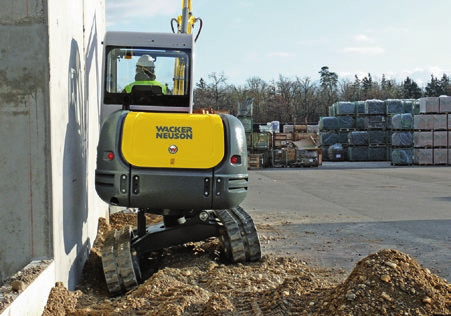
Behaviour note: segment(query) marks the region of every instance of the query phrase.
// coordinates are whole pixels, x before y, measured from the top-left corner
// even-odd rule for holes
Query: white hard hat
[[[138,66],[147,67],[154,67],[154,62],[151,56],[147,55],[142,55],[138,60],[136,65]]]

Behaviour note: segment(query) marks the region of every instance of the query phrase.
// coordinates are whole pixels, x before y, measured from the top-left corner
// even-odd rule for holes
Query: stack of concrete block
[[[420,165],[451,165],[451,125],[449,112],[451,112],[451,97],[445,96],[440,97],[431,97],[419,99],[420,109],[420,114],[414,116],[414,163]]]

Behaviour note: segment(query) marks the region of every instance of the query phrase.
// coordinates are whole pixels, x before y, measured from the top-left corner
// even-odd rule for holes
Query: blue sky
[[[288,78],[309,77],[314,81],[319,80],[319,72],[322,66],[327,66],[342,79],[347,78],[353,81],[356,74],[361,79],[371,73],[372,78],[380,80],[382,74],[399,82],[410,76],[421,86],[426,85],[432,73],[439,78],[445,73],[451,76],[451,0],[379,0],[375,1],[359,0],[234,0],[228,1],[192,0],[193,14],[203,20],[203,27],[196,46],[195,78],[196,82],[202,77],[208,82],[210,73],[224,74],[229,84],[244,85],[250,77],[259,77],[268,82],[278,79],[280,75]],[[106,0],[106,16],[107,30],[171,32],[170,20],[181,14],[181,0]],[[198,30],[201,24],[197,23],[194,32]]]

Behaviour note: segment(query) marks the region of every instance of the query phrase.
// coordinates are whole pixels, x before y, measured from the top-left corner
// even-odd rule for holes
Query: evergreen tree
[[[354,96],[352,101],[360,101],[361,99],[361,82],[357,75],[355,75],[355,79],[353,85],[354,92]]]
[[[371,92],[373,84],[372,78],[370,73],[368,73],[368,77],[364,77],[362,80],[362,86],[363,94],[364,98],[370,98],[371,96]]]
[[[384,91],[386,91],[387,87],[387,81],[385,77],[385,74],[382,74],[381,85],[381,89]]]
[[[450,82],[450,78],[445,74],[443,74],[442,78],[439,80],[439,84],[441,89],[441,94],[439,95],[450,95],[451,91]]]
[[[431,74],[431,80],[427,85],[425,89],[425,96],[430,97],[437,97],[444,93],[440,83],[437,78],[438,77],[433,77],[435,76]]]
[[[422,93],[421,89],[415,81],[408,77],[407,77],[403,83],[402,86],[403,93],[403,97],[406,99],[417,99],[422,97]]]
[[[327,66],[323,66],[319,72],[320,74],[320,88],[321,100],[322,106],[324,110],[324,114],[328,112],[328,107],[334,103],[338,101],[338,93],[337,89],[338,81],[338,76],[335,72],[331,72]]]

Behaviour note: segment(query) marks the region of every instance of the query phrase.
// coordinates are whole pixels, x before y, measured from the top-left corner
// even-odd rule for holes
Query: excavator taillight
[[[114,159],[114,153],[112,152],[107,152],[107,158],[110,162],[111,161]]]
[[[241,156],[237,155],[233,155],[235,156],[232,156],[230,160],[231,164],[240,164],[241,162]]]

